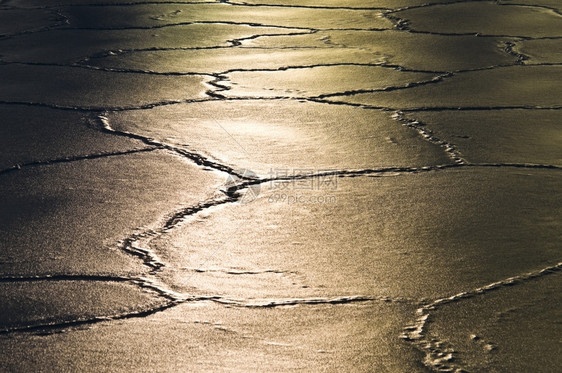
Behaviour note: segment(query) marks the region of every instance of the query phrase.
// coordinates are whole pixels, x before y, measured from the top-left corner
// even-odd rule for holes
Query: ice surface
[[[429,4],[460,1],[462,0],[408,0],[319,0],[248,0],[232,0],[231,3],[265,5],[301,6],[321,7],[368,8],[385,8],[392,9]]]
[[[382,63],[399,66],[410,69],[417,69],[431,71],[444,71],[468,69],[513,63],[515,58],[506,53],[503,47],[506,39],[498,38],[477,38],[473,36],[448,36],[429,34],[417,34],[394,30],[375,31],[323,31],[311,34],[287,36],[263,37],[243,41],[242,46],[256,48],[277,48],[281,47],[296,48],[331,48],[325,53],[333,53],[341,49],[350,50],[355,49],[370,53]]]
[[[560,113],[555,110],[550,111],[522,110],[505,110],[495,111],[482,110],[478,111],[469,111],[420,112],[408,114],[408,117],[419,121],[437,137],[455,145],[458,150],[466,160],[476,163],[498,163],[541,164],[562,166],[562,129],[560,125]]]
[[[274,176],[276,170],[286,170],[291,173],[309,173],[321,170],[352,169],[374,169],[384,167],[426,166],[453,163],[439,147],[422,140],[416,133],[392,119],[388,113],[380,111],[307,102],[294,102],[285,100],[276,102],[246,101],[225,102],[220,104],[213,102],[183,104],[164,106],[145,111],[131,111],[115,113],[109,116],[109,121],[114,128],[140,134],[199,152],[237,169],[248,169],[263,177]]]
[[[0,155],[0,170],[8,169],[15,166],[20,167],[27,164],[57,160],[70,160],[88,156],[92,157],[144,149],[148,146],[137,140],[113,136],[97,131],[89,125],[94,118],[83,113],[22,105],[19,106],[0,104],[0,116],[2,124],[0,128],[0,147],[3,151]]]
[[[229,97],[312,97],[337,93],[376,90],[383,90],[393,87],[404,87],[422,81],[432,81],[437,76],[425,73],[404,72],[377,66],[319,66],[307,69],[296,68],[281,71],[235,72],[229,73],[229,80],[224,82],[224,86],[230,89],[222,94]]]
[[[10,9],[5,9],[0,12],[0,36],[15,35],[27,32],[37,31],[58,25],[62,22],[62,17],[58,16],[55,12],[46,10],[32,10]]]
[[[0,101],[7,103],[30,103],[72,108],[76,107],[100,109],[107,108],[137,107],[145,105],[151,105],[163,102],[176,102],[191,99],[204,98],[206,88],[203,83],[210,79],[197,76],[183,76],[179,77],[161,76],[147,76],[139,74],[123,73],[114,73],[103,71],[89,70],[78,67],[43,66],[0,65],[0,76],[3,88],[0,92]]]
[[[133,154],[122,157],[105,157],[74,162],[58,163],[45,166],[30,166],[1,175],[0,200],[3,207],[0,211],[0,241],[2,245],[0,256],[0,273],[4,275],[15,275],[87,273],[92,274],[115,273],[122,274],[132,271],[139,272],[139,263],[115,248],[118,240],[122,239],[139,227],[148,226],[179,204],[193,204],[205,199],[222,184],[223,178],[215,173],[201,171],[198,167],[188,164],[161,151]],[[176,175],[183,175],[179,180]]]
[[[361,93],[349,96],[331,97],[329,101],[342,101],[379,107],[402,108],[412,109],[417,108],[461,108],[466,107],[473,108],[520,107],[524,108],[543,107],[560,107],[560,97],[562,93],[561,74],[562,68],[558,66],[513,66],[489,70],[475,71],[460,73],[434,84],[418,86],[407,90],[367,93]]]
[[[97,281],[85,278],[47,278],[42,281],[35,279],[23,280],[3,281],[0,290],[2,301],[0,305],[0,332],[11,330],[42,329],[52,329],[59,325],[68,326],[77,321],[93,320],[97,317],[111,317],[152,308],[163,303],[156,295],[138,291],[138,287],[126,282]]]
[[[253,27],[246,25],[222,25],[218,29],[216,25],[206,24],[190,24],[158,29],[116,30],[71,30],[67,29],[21,35],[16,38],[0,40],[0,47],[2,51],[2,60],[7,61],[41,62],[48,63],[63,63],[74,62],[86,59],[90,56],[121,54],[123,50],[128,51],[135,50],[204,48],[233,46],[231,40],[248,38],[258,34],[281,34],[299,31],[291,29],[267,28]],[[190,53],[196,53],[191,49]],[[221,52],[226,53],[226,49]]]
[[[492,2],[477,1],[417,8],[394,13],[392,14],[407,21],[410,28],[417,31],[454,34],[473,34],[511,36],[530,37],[562,36],[562,17],[552,10],[539,7],[508,5],[499,5]]]
[[[452,1],[448,0],[262,0],[188,1],[0,0],[0,296],[1,371],[338,371],[414,372],[443,371],[554,371],[561,363],[558,349],[561,220],[560,91],[560,3],[553,0]]]
[[[286,183],[272,182],[262,184],[257,199],[250,199],[189,220],[186,224],[154,241],[155,250],[169,260],[170,276],[176,286],[196,292],[199,273],[186,270],[182,277],[180,268],[221,268],[272,269],[285,273],[297,273],[300,277],[293,287],[306,286],[309,291],[322,296],[357,295],[421,298],[432,298],[473,288],[519,273],[546,266],[559,257],[560,223],[557,219],[561,207],[558,192],[561,176],[544,170],[468,168],[380,177],[339,177],[327,185],[328,177],[319,177]],[[220,288],[225,293],[239,289],[239,283],[224,281]],[[264,285],[262,298],[268,296],[269,287]]]
[[[337,50],[305,49],[275,49],[259,50],[236,48],[226,49],[178,50],[158,51],[142,51],[110,55],[92,59],[84,64],[108,68],[143,70],[153,71],[161,73],[187,72],[204,73],[225,73],[230,70],[267,69],[275,70],[293,66],[313,66],[331,64],[349,64],[351,60],[358,64],[369,64],[381,62],[380,56],[376,56],[372,52],[344,48]],[[418,74],[419,77],[425,74]]]
[[[331,305],[269,309],[227,308],[209,303],[183,305],[149,317],[105,324],[90,330],[78,330],[68,333],[46,336],[14,336],[0,339],[5,358],[0,360],[0,370],[22,369],[30,371],[41,369],[55,370],[68,369],[79,371],[110,368],[114,371],[206,371],[226,370],[234,372],[255,371],[280,371],[299,370],[320,371],[330,366],[337,370],[348,370],[353,363],[353,369],[362,370],[425,372],[418,360],[420,356],[395,338],[394,332],[407,318],[412,306],[383,303],[359,305]],[[357,353],[355,346],[360,346],[368,352],[364,354]]]
[[[562,7],[561,3],[557,0],[500,0],[500,3],[504,4],[523,5],[536,6],[548,8],[555,10],[562,11]]]
[[[93,0],[5,0],[9,6],[14,6],[20,8],[54,8],[62,6],[71,6],[98,5],[100,4]],[[157,4],[160,3],[170,3],[170,0],[133,0],[135,1],[127,0],[103,0],[103,4],[112,5],[125,5],[151,3]],[[216,0],[174,0],[173,2],[178,4],[185,3],[212,3]]]
[[[193,22],[234,23],[240,23],[287,27],[291,28],[296,27],[307,29],[389,29],[393,26],[391,21],[381,16],[380,11],[372,10],[355,10],[329,9],[261,7],[234,7],[228,4],[220,3],[211,4],[161,4],[139,5],[125,10],[120,6],[106,7],[72,7],[64,8],[62,13],[68,17],[70,26],[84,28],[156,28],[168,25],[175,25]]]
[[[514,50],[519,53],[523,54],[527,58],[524,62],[529,65],[538,64],[558,64],[562,63],[562,41],[559,39],[541,39],[537,40],[523,40],[516,43]]]
[[[543,372],[556,371],[562,361],[560,357],[560,336],[562,332],[562,313],[559,306],[561,301],[562,287],[562,279],[560,273],[553,273],[525,282],[501,288],[495,291],[443,305],[431,313],[431,322],[428,326],[427,334],[441,341],[455,351],[455,359],[471,372],[487,372],[498,367],[506,371],[538,371]]]

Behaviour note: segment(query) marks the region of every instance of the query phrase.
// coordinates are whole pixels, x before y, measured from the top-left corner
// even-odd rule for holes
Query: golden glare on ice
[[[561,6],[558,0],[103,0],[0,0],[0,351],[0,371],[12,372],[221,372],[552,372],[562,365],[560,299],[562,223],[562,132]]]

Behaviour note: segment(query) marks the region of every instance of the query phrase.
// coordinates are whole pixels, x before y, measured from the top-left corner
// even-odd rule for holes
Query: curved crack
[[[26,163],[18,164],[8,168],[0,170],[0,175],[15,171],[21,170],[23,168],[34,167],[55,164],[75,162],[85,160],[89,160],[110,157],[119,156],[138,153],[146,152],[150,152],[158,149],[158,147],[147,147],[145,148],[128,150],[124,151],[116,152],[104,152],[91,154],[80,156],[72,156],[39,161],[30,162]]]
[[[434,135],[432,131],[425,127],[423,123],[417,120],[413,119],[409,119],[404,116],[403,112],[398,111],[393,114],[392,118],[399,122],[403,125],[409,128],[416,130],[421,137],[431,143],[443,148],[449,158],[457,164],[464,164],[468,163],[462,156],[454,144],[450,143],[438,138]]]
[[[431,313],[443,305],[460,301],[478,296],[484,295],[492,291],[509,286],[513,286],[534,279],[562,271],[562,261],[554,265],[531,272],[497,281],[475,289],[455,294],[451,296],[437,299],[428,304],[422,306],[416,310],[417,317],[415,323],[404,328],[404,332],[399,336],[403,339],[414,344],[418,349],[425,353],[424,364],[430,368],[439,371],[466,371],[460,366],[454,362],[454,352],[442,348],[442,342],[430,337],[427,332],[427,326],[431,321]]]
[[[352,90],[343,92],[339,92],[326,94],[310,97],[311,99],[316,100],[322,100],[327,98],[344,96],[348,96],[365,93],[387,92],[399,90],[403,90],[420,86],[426,86],[426,85],[439,83],[453,76],[453,73],[447,73],[437,76],[425,81],[409,82],[402,86],[392,86],[380,88],[372,89],[364,89]]]
[[[117,135],[133,139],[139,140],[145,143],[145,144],[155,146],[161,149],[165,149],[188,159],[200,166],[206,167],[230,174],[242,179],[248,179],[248,175],[241,174],[231,167],[211,160],[198,153],[189,151],[185,149],[148,137],[140,135],[130,132],[117,130],[111,127],[108,117],[105,115],[98,115],[99,124],[99,128],[103,131],[110,134]]]
[[[68,281],[92,281],[115,282],[131,282],[134,280],[129,277],[110,275],[93,275],[71,274],[45,274],[47,275],[17,276],[18,275],[10,276],[4,275],[0,276],[0,283],[34,282],[47,281],[53,282]]]
[[[104,132],[142,141],[148,148],[121,152],[93,154],[80,157],[72,157],[28,163],[1,170],[1,174],[28,167],[50,164],[164,149],[186,158],[198,165],[237,176],[240,181],[225,188],[222,195],[173,212],[160,226],[126,238],[118,243],[120,249],[141,258],[153,275],[166,265],[150,248],[150,241],[181,225],[187,218],[207,209],[239,201],[241,191],[254,185],[275,181],[303,179],[323,175],[336,175],[347,177],[398,175],[471,167],[503,167],[562,170],[561,166],[540,164],[468,163],[455,145],[438,138],[421,121],[406,119],[404,112],[525,109],[534,110],[560,110],[562,106],[544,107],[535,106],[471,107],[424,107],[408,109],[372,106],[341,101],[330,101],[325,98],[363,93],[411,88],[415,86],[436,83],[455,74],[486,69],[492,69],[510,65],[497,65],[483,68],[445,72],[434,72],[441,75],[429,81],[409,83],[402,87],[390,87],[378,90],[359,90],[294,99],[336,105],[344,105],[395,112],[393,118],[404,126],[416,131],[425,140],[442,148],[455,163],[422,167],[392,167],[376,169],[338,170],[319,174],[257,179],[239,173],[231,167],[212,160],[198,153],[131,132],[117,130],[111,127],[105,108],[62,107],[55,104],[8,102],[4,104],[18,104],[53,107],[69,110],[106,112],[98,117],[98,126]],[[167,301],[160,306],[133,312],[0,330],[0,334],[25,331],[52,332],[68,327],[76,327],[106,321],[148,316],[186,302],[210,301],[227,306],[254,308],[267,308],[300,305],[345,304],[359,302],[412,302],[401,298],[357,296],[322,298],[239,300],[212,295],[196,297],[179,294],[149,279],[103,275],[49,275],[25,277],[11,276],[0,277],[0,282],[53,281],[106,281],[129,282],[155,292]],[[405,328],[402,338],[413,343],[426,354],[426,364],[435,369],[456,368],[450,364],[449,354],[427,335],[427,325],[431,320],[431,312],[442,305],[485,294],[496,289],[520,283],[562,270],[562,262],[550,267],[493,283],[448,297],[437,299],[417,309],[418,317],[414,324]],[[80,65],[71,66],[108,71],[171,75],[205,75],[215,78],[209,84],[217,89],[207,92],[211,99],[158,102],[134,107],[115,108],[110,111],[139,110],[185,102],[200,102],[222,100],[284,100],[288,97],[227,97],[219,93],[231,89],[222,83],[228,81],[228,74],[235,72],[254,71],[282,71],[290,69],[349,65],[376,66],[414,72],[432,72],[407,69],[397,65],[344,63],[281,67],[274,69],[235,69],[209,74],[189,72],[185,73],[160,73],[148,71],[126,69],[122,70]],[[228,46],[197,47],[191,48],[156,48],[119,50],[118,53],[145,51],[211,49],[240,47],[244,41],[261,37],[306,35],[325,30],[383,31],[388,29],[321,29],[236,22],[210,22],[189,22],[156,26],[116,28],[64,28],[70,30],[90,29],[95,30],[154,29],[194,24],[241,25],[298,30],[303,31],[286,34],[261,34],[235,39],[227,40]],[[523,40],[560,39],[556,36],[535,38],[510,35],[487,35],[479,33],[438,33],[412,30],[407,20],[397,17],[393,13],[403,10],[460,2],[433,3],[390,10],[385,8],[365,8],[254,4],[224,0],[219,3],[237,6],[264,6],[353,10],[385,10],[383,16],[395,23],[395,28],[403,32],[447,36],[468,35],[478,37],[508,37]],[[529,57],[514,50],[517,42],[507,41],[504,47],[505,52],[516,58],[515,65],[522,65]],[[198,4],[187,2],[140,2],[117,4],[81,4],[72,6],[124,6],[144,4]],[[249,275],[261,273],[281,273],[275,270],[253,271],[240,271],[232,270],[225,273],[232,275]],[[103,57],[116,51],[106,51],[91,58]],[[26,33],[47,31],[59,24],[43,30],[22,32]],[[555,11],[559,15],[558,10],[545,6],[535,6]],[[68,25],[68,17],[60,21]],[[191,269],[196,272],[213,270]]]
[[[555,39],[562,38],[562,35],[552,36],[533,37],[529,36],[521,35],[491,34],[487,34],[478,32],[452,33],[416,30],[410,27],[410,21],[392,14],[403,11],[415,9],[464,3],[485,2],[489,2],[489,0],[465,0],[463,1],[454,1],[438,3],[431,3],[420,5],[408,6],[390,10],[383,12],[382,15],[389,20],[394,23],[394,28],[398,31],[402,31],[415,34],[437,35],[446,36],[461,36],[490,37],[519,38],[523,40],[530,40]],[[559,15],[562,15],[557,9],[547,6],[523,4],[509,4],[503,3],[499,0],[494,3],[500,6],[514,6],[534,8],[540,8],[549,10]]]
[[[376,11],[389,10],[389,8],[379,7],[357,7],[335,6],[308,5],[289,4],[271,4],[249,3],[242,1],[238,2],[229,0],[220,0],[220,3],[227,4],[234,6],[249,7],[261,7],[292,8],[316,9],[335,10],[363,11]]]

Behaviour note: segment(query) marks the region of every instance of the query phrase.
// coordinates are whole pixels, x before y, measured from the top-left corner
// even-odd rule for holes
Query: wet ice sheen
[[[91,0],[8,0],[10,5],[22,8],[36,8],[47,7],[52,8],[62,6],[91,5],[95,3]],[[103,4],[114,5],[130,4],[133,1],[125,0],[103,0]],[[212,3],[216,0],[174,0],[174,3]],[[171,0],[134,0],[134,4],[153,3],[169,3]]]
[[[500,0],[500,3],[508,4],[521,5],[540,6],[551,9],[555,10],[562,11],[562,4],[557,0]]]
[[[280,26],[289,28],[296,27],[311,29],[346,29],[350,28],[361,29],[392,29],[392,22],[380,16],[380,11],[370,10],[359,10],[355,11],[336,9],[284,8],[254,7],[255,8],[236,7],[226,4],[214,3],[212,4],[197,4],[185,5],[179,4],[153,5],[140,5],[126,9],[117,6],[113,7],[74,7],[64,8],[62,12],[70,19],[70,26],[77,27],[94,28],[155,27],[193,22],[239,23]]]
[[[539,40],[523,40],[517,42],[514,48],[515,52],[523,54],[527,59],[523,62],[528,65],[549,63],[556,64],[562,63],[562,44],[561,39],[543,39]]]
[[[502,5],[486,1],[475,1],[453,4],[424,7],[393,13],[393,15],[409,21],[409,26],[412,30],[440,33],[463,34],[474,34],[531,37],[562,36],[562,16],[549,9],[535,7],[511,5],[507,2]]]
[[[0,254],[0,272],[5,275],[62,274],[138,273],[142,271],[138,260],[115,249],[118,241],[142,226],[149,226],[182,203],[193,204],[208,198],[208,192],[217,189],[224,178],[218,173],[202,172],[196,167],[161,151],[119,156],[24,168],[2,175],[0,201],[3,207],[0,212],[2,250]],[[177,181],[177,174],[185,176]]]
[[[420,139],[416,133],[393,120],[389,113],[350,107],[328,105],[310,102],[277,101],[273,102],[253,100],[220,103],[212,102],[171,105],[144,111],[131,111],[115,113],[108,116],[109,122],[115,129],[137,133],[198,152],[205,156],[237,169],[248,169],[263,177],[272,177],[272,170],[286,170],[291,173],[316,172],[323,170],[348,169],[371,169],[396,166],[424,166],[452,163],[439,147]]]
[[[9,330],[24,330],[28,328],[46,329],[53,328],[58,324],[64,326],[79,320],[92,320],[103,315],[107,317],[115,317],[133,312],[139,312],[159,305],[164,302],[153,294],[138,292],[138,287],[126,282],[113,282],[82,279],[73,280],[69,279],[38,281],[24,281],[2,282],[0,289],[2,300],[0,307],[0,333]],[[76,302],[68,302],[68,299],[76,299]]]
[[[384,63],[410,69],[418,69],[432,71],[446,71],[468,69],[514,63],[516,59],[505,52],[502,46],[506,39],[498,38],[477,38],[473,36],[448,36],[425,34],[417,34],[393,30],[387,30],[378,32],[360,31],[341,31],[333,30],[304,35],[265,37],[248,40],[242,42],[243,47],[276,48],[282,47],[299,48],[330,48],[326,53],[333,53],[339,49],[351,50],[355,49],[370,53],[375,58]]]
[[[71,108],[75,107],[100,109],[107,108],[137,107],[162,102],[175,102],[191,99],[200,99],[205,97],[206,86],[203,84],[210,79],[198,76],[149,76],[131,73],[117,73],[95,70],[88,70],[77,67],[43,66],[4,65],[0,67],[0,76],[3,88],[0,92],[0,101],[14,103],[28,103],[50,105]]]
[[[137,140],[116,137],[101,133],[97,130],[88,126],[89,120],[81,113],[47,108],[9,105],[0,105],[0,117],[2,121],[0,128],[0,148],[4,150],[0,154],[0,171],[14,167],[20,167],[31,163],[58,160],[69,160],[84,157],[146,149],[148,146]],[[33,152],[28,151],[32,148]]]
[[[422,5],[430,3],[438,3],[460,1],[462,0],[409,0],[304,0],[300,1],[290,0],[233,0],[232,3],[262,5],[277,5],[290,6],[295,5],[317,7],[329,7],[370,8],[386,8],[391,9]]]
[[[247,25],[223,25],[217,30],[217,25],[205,24],[190,24],[158,29],[114,30],[53,30],[46,33],[37,33],[22,35],[16,38],[0,40],[0,47],[2,51],[2,60],[9,61],[42,62],[56,63],[75,62],[85,59],[89,61],[88,56],[105,55],[112,51],[110,55],[119,55],[117,62],[121,62],[126,57],[121,55],[121,51],[152,49],[160,49],[175,48],[179,49],[192,48],[208,48],[233,46],[233,40],[247,38],[259,34],[281,34],[299,31],[290,29],[252,27]],[[184,53],[190,57],[183,60],[190,61],[196,51],[191,50]],[[44,55],[47,48],[51,53]],[[132,64],[131,68],[140,68]],[[224,49],[218,52],[227,53]],[[163,52],[162,57],[167,54]],[[122,67],[121,64],[115,67]]]
[[[249,72],[235,72],[229,73],[229,80],[223,83],[230,90],[224,92],[225,97],[311,97],[351,91],[382,90],[392,87],[404,87],[422,81],[430,81],[436,78],[436,74],[404,72],[377,66],[320,66],[307,69],[289,69],[281,71]]]
[[[206,73],[224,73],[224,75],[231,70],[275,70],[288,67],[309,66],[332,64],[343,64],[353,61],[359,64],[368,64],[381,62],[379,58],[371,53],[355,49],[326,50],[303,49],[299,50],[285,49],[274,49],[264,50],[242,49],[209,49],[195,50],[143,51],[104,56],[89,60],[84,64],[109,68],[141,70],[153,71],[163,73],[185,72]]]
[[[435,338],[442,341],[441,349],[454,349],[452,365],[459,364],[471,372],[488,372],[498,366],[507,371],[519,372],[530,371],[556,371],[559,367],[559,352],[560,348],[559,337],[562,332],[562,314],[559,307],[562,281],[560,273],[553,273],[513,286],[503,287],[489,294],[462,300],[441,306],[430,314],[431,320],[426,331],[430,338]]]
[[[0,371],[263,371],[267,370],[423,372],[456,368],[472,371],[554,371],[559,365],[559,275],[543,270],[560,264],[560,82],[560,3],[556,0],[451,1],[447,0],[276,0],[186,1],[0,0],[0,164],[0,318]],[[329,171],[335,184],[319,184],[319,177],[266,182],[236,191],[229,187],[243,175],[285,177]],[[8,330],[30,328],[52,323],[42,334]]]
[[[32,10],[10,9],[0,11],[0,36],[14,35],[20,33],[37,31],[51,27],[54,27],[61,24],[62,18],[57,16],[55,12],[47,10]]]
[[[465,111],[453,111],[408,113],[406,117],[419,121],[421,125],[431,131],[435,136],[452,144],[467,161],[475,163],[504,163],[553,165],[562,166],[562,129],[560,125],[560,111],[552,110],[535,111],[531,110]]]
[[[557,108],[562,106],[559,98],[562,94],[562,66],[511,66],[489,70],[462,72],[445,79],[436,84],[420,86],[406,90],[385,92],[361,93],[353,95],[327,98],[331,101],[338,101],[382,107],[411,109],[436,108],[487,108],[532,107]]]
[[[534,170],[469,168],[387,177],[337,178],[337,189],[307,188],[311,183],[264,183],[257,199],[249,203],[226,206],[200,219],[196,216],[184,225],[154,241],[153,245],[158,254],[170,259],[170,276],[176,287],[197,288],[198,273],[178,273],[177,268],[203,266],[213,268],[266,268],[299,274],[299,281],[294,286],[295,291],[304,284],[316,295],[387,295],[430,299],[485,285],[511,275],[546,266],[557,260],[559,253],[560,224],[557,220],[560,204],[557,191],[561,181],[559,175],[546,170]],[[227,293],[231,284],[225,281],[220,288]],[[266,297],[270,289],[265,285],[262,297]]]
[[[331,366],[337,371],[348,371],[350,362],[359,371],[386,370],[401,372],[424,372],[418,360],[420,356],[395,339],[395,332],[413,310],[412,306],[383,303],[378,304],[292,307],[273,309],[252,309],[222,306],[206,302],[197,304],[186,304],[145,318],[131,319],[124,322],[105,323],[100,327],[34,338],[16,335],[0,341],[6,355],[19,354],[22,349],[35,358],[16,361],[0,360],[0,370],[22,369],[30,371],[44,369],[54,370],[71,369],[78,371],[90,370],[92,366],[110,366],[113,371],[236,371],[320,371]],[[368,353],[359,355],[350,340],[356,340]]]

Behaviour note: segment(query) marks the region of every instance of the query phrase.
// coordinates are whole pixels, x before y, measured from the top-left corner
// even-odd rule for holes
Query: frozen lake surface
[[[170,372],[179,371],[477,372],[554,372],[562,365],[562,247],[562,87],[562,8],[558,0],[453,1],[449,0],[0,0],[0,217],[0,371]]]

